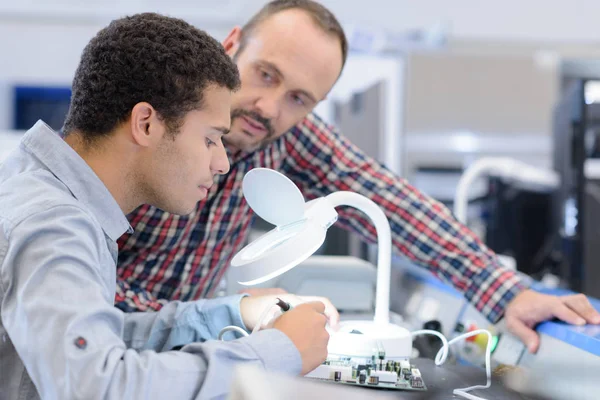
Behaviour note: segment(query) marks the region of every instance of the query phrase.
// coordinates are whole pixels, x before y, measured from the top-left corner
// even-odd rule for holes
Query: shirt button
[[[75,339],[75,346],[80,349],[85,349],[87,345],[87,341],[82,337],[79,337]]]

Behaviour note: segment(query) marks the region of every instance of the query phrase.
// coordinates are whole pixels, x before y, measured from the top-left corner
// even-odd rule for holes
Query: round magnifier
[[[242,249],[232,260],[231,267],[237,269],[236,274],[239,283],[250,286],[265,282],[289,270],[305,260],[310,256],[323,244],[326,234],[325,228],[310,220],[302,220],[285,226],[276,228],[262,236]]]
[[[305,202],[303,196],[297,186],[288,178],[284,175],[276,171],[265,168],[255,168],[248,172],[244,177],[242,186],[244,197],[253,211],[264,220],[276,226],[282,226],[290,224],[300,220],[304,218],[304,208]]]
[[[263,168],[257,168],[250,171],[245,175],[243,183],[243,191],[245,199],[256,214],[266,221],[277,227],[246,246],[232,260],[231,267],[236,269],[235,274],[239,283],[250,286],[265,282],[287,271],[305,260],[317,250],[324,242],[327,228],[320,225],[312,219],[305,217],[305,204],[303,196],[295,184],[284,175],[274,170]]]

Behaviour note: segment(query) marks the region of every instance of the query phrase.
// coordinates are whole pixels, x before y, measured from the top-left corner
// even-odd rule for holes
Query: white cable
[[[446,338],[439,332],[431,330],[420,330],[411,332],[411,336],[426,335],[434,335],[441,339],[443,344],[435,358],[435,364],[439,366],[443,364],[446,361],[449,349],[449,346],[459,341],[482,333],[487,335],[488,339],[485,352],[486,374],[486,385],[477,385],[465,388],[460,388],[454,389],[453,394],[471,400],[487,400],[485,399],[466,392],[478,389],[488,389],[491,385],[491,348],[492,336],[490,332],[483,329],[479,329],[458,336],[448,342]]]
[[[225,333],[232,331],[238,332],[239,333],[243,335],[241,336],[248,336],[248,334],[245,330],[240,327],[236,326],[227,326],[220,331],[218,336],[218,340],[221,340]]]
[[[260,316],[258,321],[251,333],[254,333],[258,331],[265,321],[267,317],[268,317],[274,306],[278,306],[277,300],[275,303],[268,305]],[[219,333],[218,336],[218,340],[223,340],[222,338],[225,333],[232,331],[236,331],[244,336],[248,336],[248,334],[243,328],[233,325],[224,327]]]
[[[482,398],[468,393],[467,392],[478,389],[488,389],[491,385],[491,350],[492,336],[490,332],[483,329],[478,329],[459,336],[451,340],[448,344],[451,345],[459,340],[464,339],[480,334],[486,334],[488,338],[486,348],[485,354],[486,372],[486,379],[487,377],[486,385],[477,385],[465,388],[458,388],[453,391],[455,395],[463,397],[470,400],[486,400]]]
[[[442,346],[436,355],[435,360],[435,364],[438,366],[442,365],[446,361],[448,354],[449,348],[449,344],[445,336],[439,332],[432,330],[416,330],[418,331],[411,332],[411,336],[427,335],[431,335],[436,336],[441,339],[443,344]]]

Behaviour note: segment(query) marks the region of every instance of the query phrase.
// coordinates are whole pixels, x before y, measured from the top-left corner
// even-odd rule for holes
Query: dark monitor
[[[50,127],[57,131],[62,128],[69,107],[71,94],[71,89],[67,87],[44,87],[18,86],[14,88],[13,96],[14,100],[14,108],[13,129],[18,130],[26,130],[32,127],[36,121],[40,119],[47,123]]]
[[[539,279],[546,272],[554,268],[556,234],[558,222],[553,213],[552,201],[554,190],[543,191],[538,188],[526,187],[517,183],[508,182],[496,177],[489,177],[488,195],[483,203],[484,215],[486,220],[485,243],[497,253],[514,257],[518,270]]]

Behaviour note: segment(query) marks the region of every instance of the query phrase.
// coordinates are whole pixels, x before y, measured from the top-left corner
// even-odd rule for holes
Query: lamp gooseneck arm
[[[353,207],[363,212],[370,218],[374,225],[376,230],[378,246],[377,274],[376,293],[375,315],[374,320],[377,323],[389,323],[390,276],[391,252],[391,232],[389,222],[387,218],[379,206],[371,200],[364,196],[353,192],[343,191],[330,194],[326,198],[333,207],[345,205]]]

